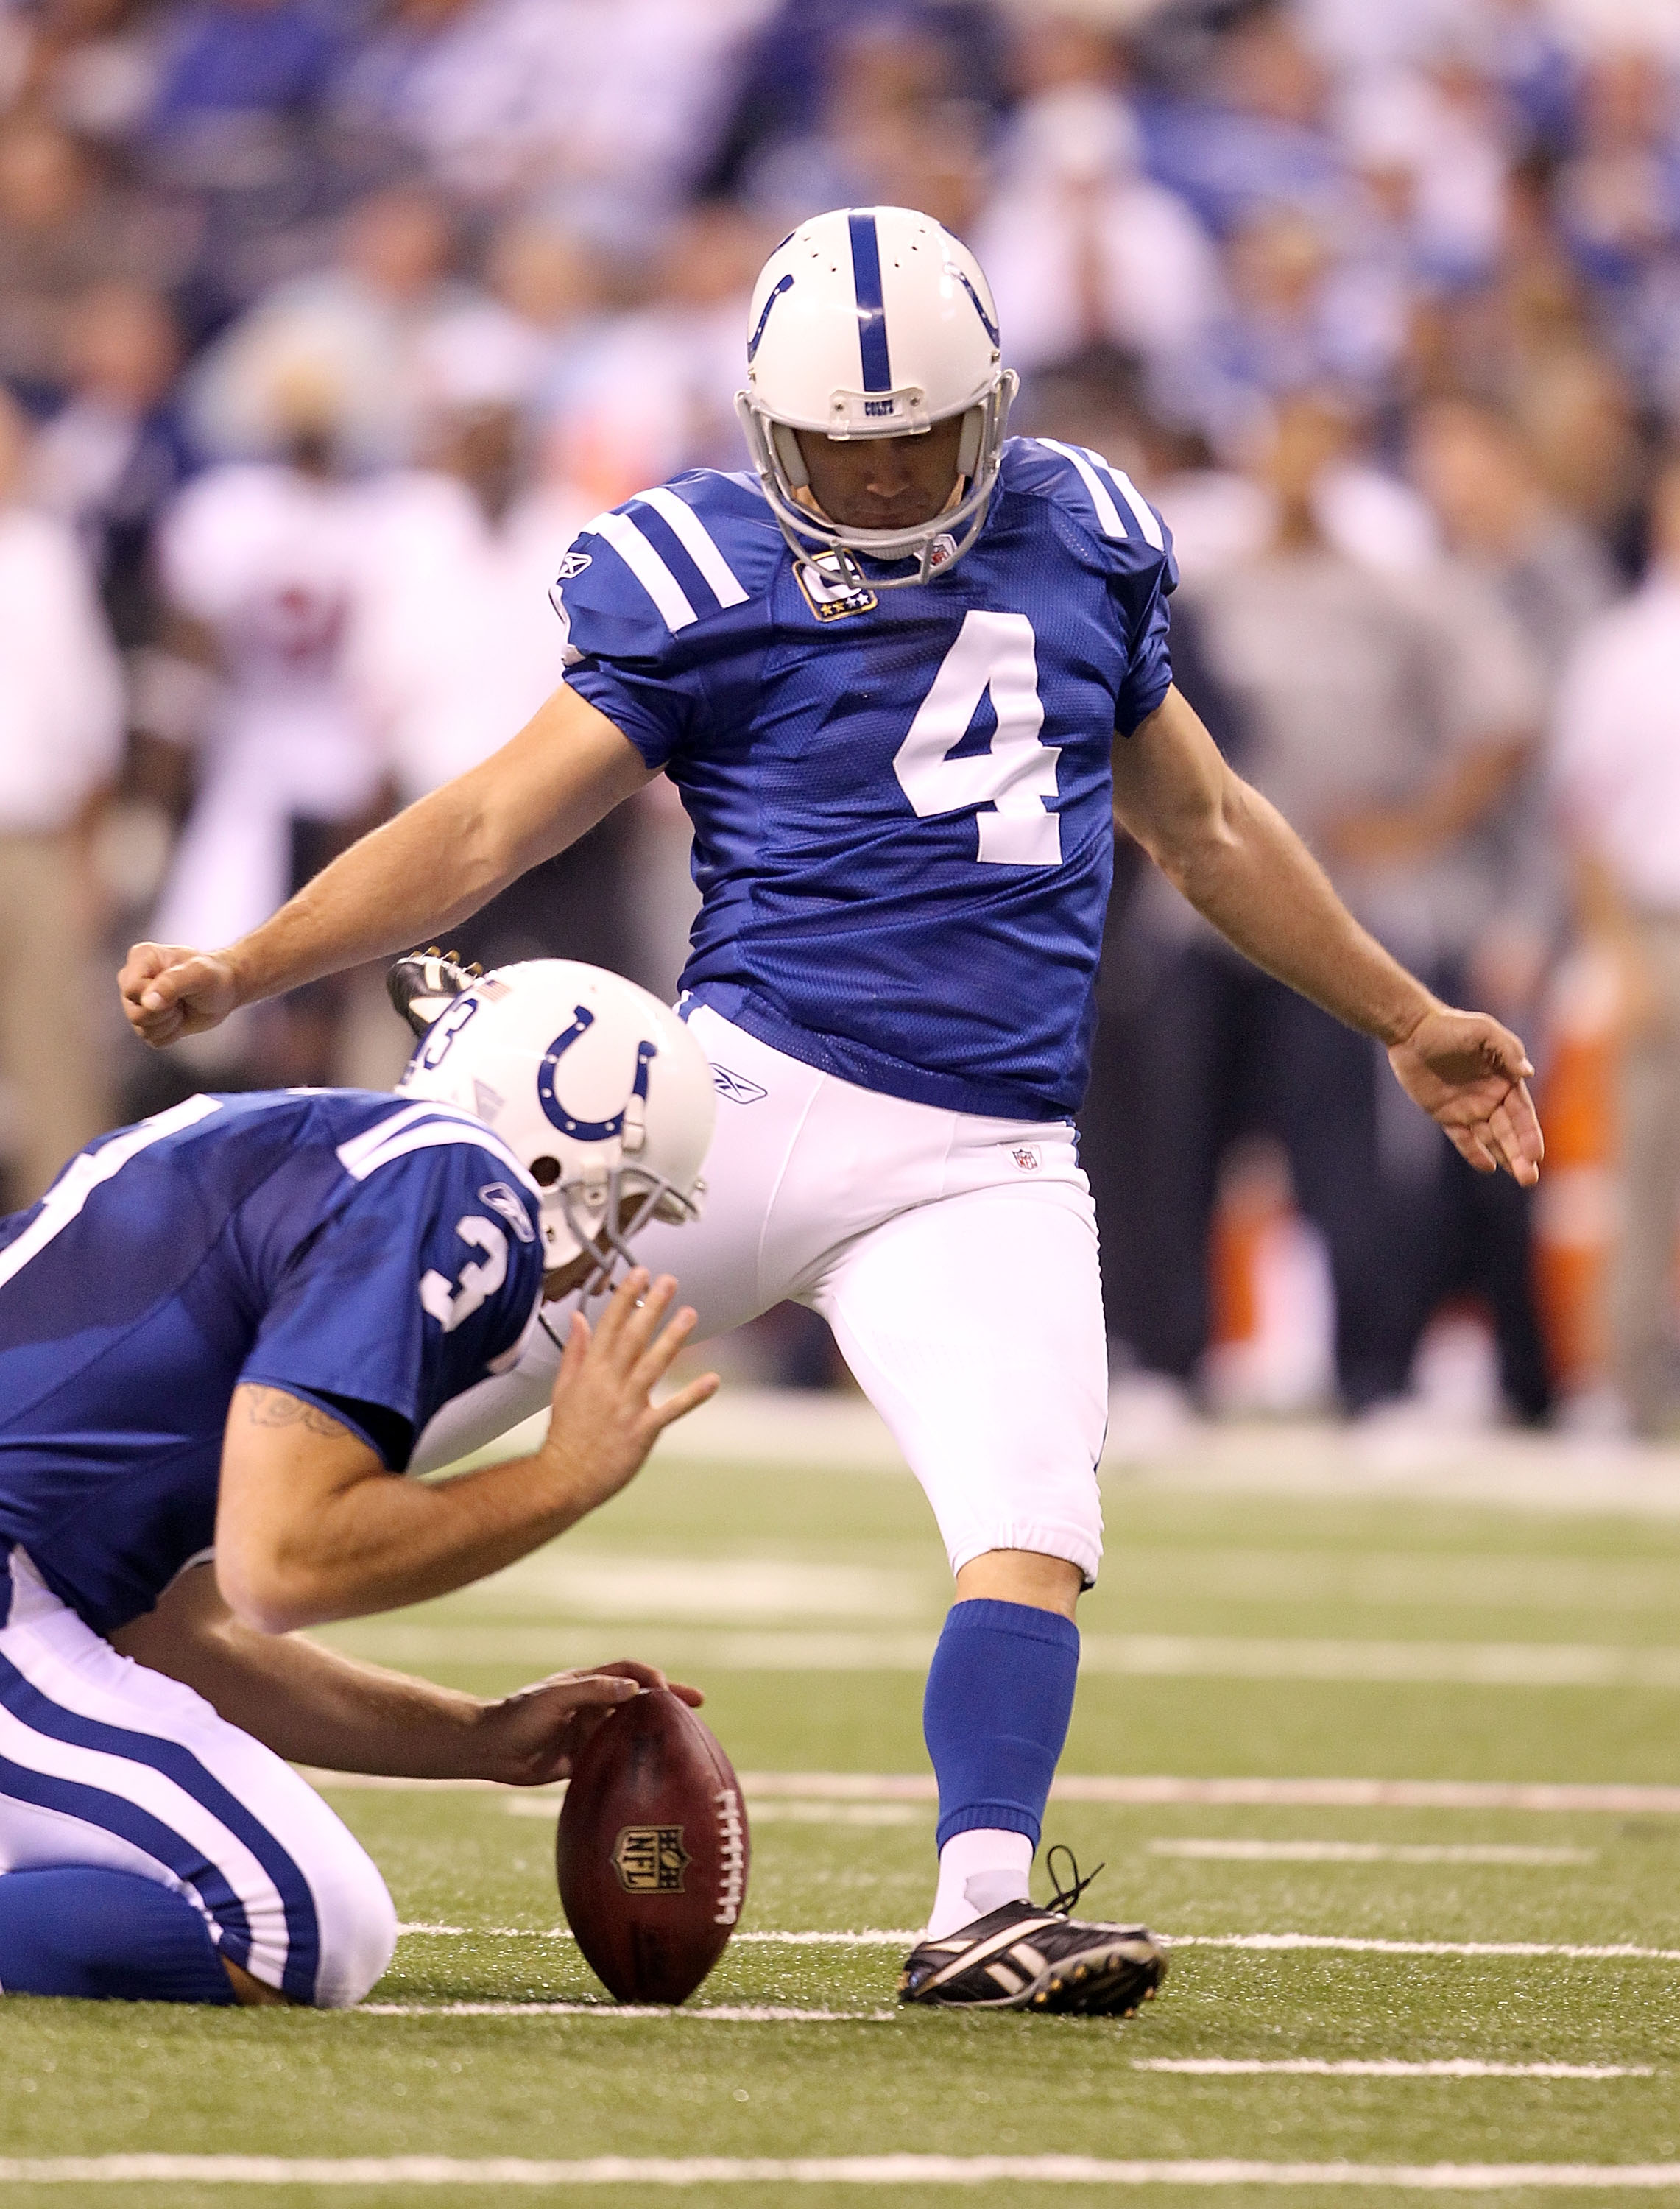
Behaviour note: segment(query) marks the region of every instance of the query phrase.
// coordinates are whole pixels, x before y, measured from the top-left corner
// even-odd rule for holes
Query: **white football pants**
[[[341,2008],[358,2002],[389,1965],[396,1939],[395,1910],[376,1867],[326,1803],[280,1756],[222,1718],[193,1690],[121,1655],[44,1586],[24,1551],[13,1550],[0,1571],[0,1872],[87,1865],[136,1874],[185,1895],[203,1914],[219,1952],[297,2002]]]
[[[1106,1421],[1106,1357],[1093,1208],[1069,1123],[997,1121],[893,1098],[822,1073],[769,1047],[704,1007],[689,1022],[718,1074],[718,1129],[706,1164],[703,1217],[680,1228],[653,1225],[635,1239],[639,1261],[676,1276],[704,1341],[789,1298],[816,1309],[828,1322],[849,1367],[892,1432],[931,1502],[954,1571],[985,1550],[1016,1548],[1065,1558],[1093,1580],[1102,1550],[1096,1469]],[[445,1407],[414,1457],[417,1471],[444,1464],[545,1404],[559,1353],[539,1329],[515,1370]]]

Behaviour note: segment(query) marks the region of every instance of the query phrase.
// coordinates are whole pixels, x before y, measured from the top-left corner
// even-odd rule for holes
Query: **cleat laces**
[[[1105,1863],[1099,1863],[1090,1875],[1081,1877],[1076,1859],[1069,1845],[1058,1843],[1051,1845],[1045,1853],[1045,1868],[1054,1883],[1054,1890],[1045,1907],[1064,1917],[1069,1917],[1075,1905],[1105,1868]],[[1056,1872],[1055,1863],[1058,1855],[1066,1858],[1070,1869],[1065,1880]]]

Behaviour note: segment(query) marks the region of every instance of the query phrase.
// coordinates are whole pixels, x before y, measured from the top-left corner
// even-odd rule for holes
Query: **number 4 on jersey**
[[[1045,713],[1039,692],[1033,631],[1024,613],[969,611],[894,761],[898,779],[918,818],[991,805],[996,810],[976,813],[979,862],[1035,866],[1057,865],[1062,859],[1058,816],[1046,807],[1057,798],[1059,749],[1039,741]],[[949,756],[967,733],[981,700],[989,691],[997,725],[987,750]]]

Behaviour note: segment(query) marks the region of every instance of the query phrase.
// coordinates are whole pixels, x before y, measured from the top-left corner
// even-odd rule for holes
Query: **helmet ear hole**
[[[540,1188],[551,1188],[560,1181],[562,1171],[561,1163],[552,1155],[545,1154],[531,1161],[529,1171]]]
[[[985,424],[986,407],[983,403],[969,409],[963,418],[957,460],[958,473],[962,477],[972,480],[977,472],[980,460]]]
[[[809,487],[809,476],[797,433],[791,426],[773,420],[768,425],[775,452],[787,481],[795,490]]]

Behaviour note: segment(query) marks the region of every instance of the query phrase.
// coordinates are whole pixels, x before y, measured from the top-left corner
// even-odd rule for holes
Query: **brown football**
[[[715,1964],[740,1919],[750,1861],[747,1817],[736,1774],[716,1738],[694,1712],[669,1690],[649,1690],[617,1708],[599,1727],[576,1761],[559,1817],[557,1851],[559,1890],[566,1916],[584,1956],[619,2001],[679,2005],[695,1989]]]

